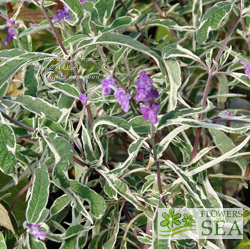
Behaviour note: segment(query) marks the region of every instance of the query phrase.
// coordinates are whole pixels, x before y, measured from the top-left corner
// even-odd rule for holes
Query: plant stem
[[[160,17],[164,19],[168,19],[167,18],[163,16],[163,12],[162,11],[156,0],[152,0],[153,3],[156,8],[160,14]],[[177,36],[174,30],[172,29],[170,29],[170,31],[173,37],[177,37]]]
[[[62,50],[65,55],[69,56],[69,55],[65,47],[64,46],[62,41],[59,35],[56,30],[54,25],[49,16],[43,4],[40,5],[37,1],[38,0],[35,0],[39,5],[45,17],[49,23],[51,28],[52,28],[53,33],[58,43]],[[84,91],[79,75],[77,71],[73,60],[71,58],[70,60],[70,64],[76,77],[76,78],[79,88],[82,93],[84,93]]]
[[[34,178],[33,173],[30,181],[26,186],[23,187],[23,188],[16,196],[11,205],[9,208],[8,213],[9,216],[14,206],[19,199],[25,192],[33,183]]]
[[[25,53],[25,51],[20,39],[18,35],[18,33],[16,29],[17,28],[13,28],[15,35],[16,38],[19,46],[23,53]]]
[[[223,42],[221,46],[215,59],[215,61],[217,64],[220,58],[223,53],[224,49],[228,42],[232,34],[239,22],[241,17],[240,13],[239,15],[230,29]],[[201,106],[203,107],[206,105],[207,99],[211,84],[213,76],[214,76],[214,72],[216,68],[216,67],[215,63],[214,63],[208,75],[208,77],[205,89],[203,96],[202,102]],[[198,128],[196,134],[194,145],[190,161],[194,160],[193,159],[196,155],[198,147],[200,135],[201,133],[201,128]],[[205,115],[203,112],[200,116],[200,120],[203,120],[205,116]]]
[[[33,132],[36,130],[31,127],[21,123],[10,117],[8,115],[1,111],[1,113],[6,119],[20,127],[21,127],[31,132]],[[73,160],[77,163],[82,166],[86,166],[89,167],[89,165],[81,161],[75,157],[73,155]],[[52,164],[50,167],[54,168],[53,167],[56,165]],[[39,134],[41,136],[42,136],[40,132]],[[49,170],[52,168],[48,168]]]
[[[156,1],[157,0],[152,0],[153,3],[160,14],[160,16],[163,16],[163,13],[161,9]]]
[[[140,217],[144,215],[144,213],[139,213],[139,214],[134,217],[134,218],[130,220],[128,225],[127,226],[127,227],[123,236],[123,239],[121,240],[125,240],[127,236],[127,234],[131,226],[131,230],[134,232],[136,239],[138,235],[138,234],[136,230],[132,227],[132,225],[136,219],[137,220]],[[129,214],[128,212],[124,211],[125,210],[126,210],[125,206],[124,205],[123,210],[125,214],[127,218],[129,217],[131,218]],[[139,244],[141,248],[143,248],[141,243]],[[127,216],[128,214],[129,216]]]
[[[73,161],[82,166],[85,167],[85,166],[90,167],[89,165],[83,162],[74,156],[73,157]]]
[[[233,195],[233,198],[236,198],[240,192],[242,190],[243,186],[242,184],[239,184],[237,189]],[[248,177],[248,176],[250,172],[250,165],[249,165],[245,173],[244,177]],[[246,182],[246,179],[243,179],[244,182]]]
[[[31,127],[21,123],[22,122],[19,122],[9,116],[5,113],[1,111],[1,113],[3,116],[5,118],[11,122],[17,125],[18,126],[23,128],[31,132],[32,132],[36,131]]]
[[[140,33],[142,40],[145,45],[147,45],[147,44],[143,36],[142,31],[138,26],[139,25],[135,24],[135,27],[138,33]],[[123,0],[119,0],[120,3],[128,15],[130,16],[132,15],[128,13],[129,10],[128,9],[124,3],[123,4]]]
[[[247,35],[247,30],[244,18],[241,18],[241,22],[244,33]],[[250,56],[250,38],[248,37],[246,37],[246,41],[248,45],[249,54]]]
[[[88,170],[85,174],[83,181],[83,185],[87,184],[86,183],[87,178],[90,172],[94,170],[95,169],[92,168],[88,169]]]
[[[43,5],[43,1],[40,5],[39,2],[36,0],[35,1],[41,9],[44,15],[48,21],[52,29],[54,35],[58,43],[65,55],[66,55],[70,57],[65,47],[64,46],[62,41],[58,33],[57,32],[53,23],[48,15],[48,14],[44,6]],[[69,61],[76,78],[77,83],[80,90],[83,94],[85,91],[83,85],[81,81],[77,70],[73,59],[72,58],[68,58],[70,59]],[[91,125],[93,124],[93,116],[89,105],[86,106],[86,107]]]
[[[153,157],[156,165],[157,171],[157,179],[158,187],[160,194],[161,196],[163,192],[162,190],[161,177],[159,162],[157,160],[157,155],[155,143],[154,136],[153,128],[153,124],[152,123],[150,127],[151,135],[151,140],[153,152]]]

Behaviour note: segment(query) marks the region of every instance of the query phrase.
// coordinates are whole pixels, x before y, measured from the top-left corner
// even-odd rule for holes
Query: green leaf
[[[228,85],[228,81],[226,76],[224,75],[217,75],[216,77],[218,78],[219,82],[219,88],[218,92],[219,96],[221,94],[228,94],[229,92]],[[227,97],[221,96],[220,96],[217,98],[219,107],[224,107],[224,103],[227,101]]]
[[[57,163],[60,159],[61,158],[65,158],[69,160],[71,160],[73,155],[73,150],[71,144],[66,140],[62,137],[58,136],[56,133],[52,132],[48,129],[44,129],[43,134],[45,135],[44,138],[47,142],[51,150],[54,154],[55,160]]]
[[[41,165],[41,167],[37,168],[34,172],[34,181],[32,186],[31,195],[30,199],[29,200],[27,209],[26,214],[26,218],[29,223],[35,223],[39,220],[41,216],[43,211],[46,207],[49,195],[49,189],[50,183],[48,171],[46,166],[45,165]]]
[[[66,95],[74,98],[78,98],[80,94],[79,90],[74,87],[74,86],[67,83],[57,82],[47,82],[48,86],[59,90]]]
[[[233,249],[245,249],[243,248],[248,249],[250,248],[250,241],[247,236],[243,234],[243,241],[242,239],[241,243],[240,243]]]
[[[223,132],[218,130],[213,129],[209,129],[210,132],[213,138],[213,140],[219,149],[223,154],[235,148],[236,147],[232,140]],[[241,159],[243,160],[239,160],[235,161],[240,167],[242,171],[242,175],[244,175],[248,165],[246,161],[247,160]]]
[[[193,22],[193,26],[196,27],[200,24],[200,22],[202,15],[202,0],[193,0],[192,2],[192,6]]]
[[[89,226],[85,226],[85,227],[81,225],[77,224],[78,225],[73,225],[69,227],[61,237],[65,239],[71,238],[76,235],[80,234],[84,231],[88,231],[92,228]]]
[[[116,220],[114,228],[112,235],[109,239],[110,240],[106,241],[102,248],[103,249],[112,249],[114,248],[116,243],[119,230],[120,221],[122,210],[122,208],[118,214],[118,210],[115,209],[114,211],[116,216]]]
[[[62,42],[63,44],[66,49],[66,50],[70,49],[70,45],[72,46],[78,42],[78,41],[84,39],[82,38],[86,36],[87,35],[82,34],[78,34],[76,35],[72,35],[70,38],[66,39]],[[42,67],[44,68],[48,67],[48,66],[51,62],[54,58],[54,60],[58,60],[59,59],[55,57],[53,58],[47,58],[47,60],[42,63]],[[55,55],[60,55],[60,54],[64,55],[64,54],[61,48],[59,47],[57,47],[57,48],[53,50],[52,54]]]
[[[91,189],[86,186],[83,185],[76,181],[71,181],[70,183],[70,187],[72,191],[78,195],[82,200],[85,200],[89,202],[90,206],[91,213],[92,213],[94,217],[98,219],[102,217],[105,212],[106,207],[105,206],[105,201],[102,196],[101,196]]]
[[[159,121],[158,128],[158,129],[162,129],[168,122],[171,122],[171,120],[177,119],[181,117],[189,116],[190,115],[199,114],[207,112],[213,108],[213,106],[212,102],[208,101],[208,105],[206,107],[194,108],[189,108],[176,110],[169,112],[161,117]]]
[[[50,209],[50,212],[51,216],[55,215],[62,211],[64,208],[68,206],[70,202],[70,198],[66,195],[65,194],[61,196],[56,199]]]
[[[123,175],[125,170],[129,167],[137,156],[143,144],[145,139],[141,138],[139,138],[131,144],[130,145],[128,149],[129,157],[127,159],[124,163],[120,163],[117,165],[116,165],[115,169],[110,171],[110,174],[114,174],[118,176],[121,175]]]
[[[126,47],[121,47],[118,52],[114,53],[113,58],[114,63],[114,67],[118,65],[119,61],[123,58],[124,58],[124,54],[128,51],[128,48]]]
[[[118,200],[117,197],[117,192],[113,190],[114,189],[109,186],[110,185],[105,184],[103,188],[105,192],[109,197],[114,199],[117,200]]]
[[[67,5],[72,12],[70,12],[72,19],[70,20],[64,20],[67,22],[71,25],[73,26],[75,25],[82,19],[83,15],[83,7],[79,0],[60,0],[66,5]]]
[[[164,137],[159,144],[157,144],[156,148],[157,154],[157,158],[160,159],[160,158],[165,150],[166,150],[171,141],[181,132],[189,128],[186,126],[181,126],[174,129],[174,130],[169,133],[166,137]]]
[[[105,153],[101,142],[99,137],[97,133],[97,128],[102,125],[107,125],[112,126],[124,132],[125,132],[134,140],[140,137],[138,136],[137,132],[136,134],[132,127],[127,121],[123,119],[118,117],[114,117],[110,116],[111,117],[101,117],[96,120],[93,125],[93,134],[96,141],[101,151],[101,155],[99,159],[95,164],[100,165],[102,164],[102,160],[104,156],[104,152]]]
[[[108,20],[112,14],[115,4],[115,0],[98,0],[95,6],[98,12],[99,19],[100,23],[102,23],[105,27],[106,25]]]
[[[73,237],[72,237],[68,239],[65,240],[61,246],[60,249],[77,249],[79,248],[78,244],[79,240],[79,236],[75,236]]]
[[[50,28],[50,25],[48,21],[46,20],[45,20],[41,22],[35,27],[31,27],[26,29],[19,34],[19,38],[20,37],[33,34],[39,33],[40,31],[47,30]],[[57,23],[54,23],[54,26],[59,28],[61,26]]]
[[[76,98],[68,97],[70,96],[63,94],[65,93],[62,93],[59,98],[57,105],[60,109],[71,109],[74,103],[75,99]],[[68,114],[70,114],[69,112]]]
[[[108,174],[104,171],[101,169],[97,169],[99,168],[95,169],[103,175],[103,176],[107,181],[110,187],[112,187],[116,192],[122,196],[128,201],[132,203],[138,210],[144,210],[144,207],[136,197],[131,191],[126,183],[125,183],[119,179],[116,175],[112,174]]]
[[[194,32],[195,30],[195,28],[190,26],[179,26],[175,21],[167,19],[156,19],[152,20],[147,23],[146,22],[146,26],[159,26],[175,30],[182,31],[190,31]]]
[[[241,202],[234,198],[217,192],[218,196],[223,199],[232,204],[240,208],[243,208],[245,210],[250,211],[250,207],[247,206],[241,203]]]
[[[239,73],[232,72],[231,74],[230,72],[230,76],[234,77],[234,78],[245,85],[245,86],[250,87],[250,81],[246,75],[247,74]]]
[[[32,248],[41,249],[46,249],[46,248],[45,244],[41,241],[36,239],[34,239],[33,235],[29,234],[29,245],[27,245],[28,247],[28,249],[34,249]]]
[[[1,87],[3,83],[4,83],[14,75],[19,69],[28,64],[42,60],[47,59],[55,57],[54,56],[50,54],[34,52],[28,52],[28,53],[17,56],[9,60],[8,60],[0,65],[0,76],[1,74],[0,83],[0,87]]]
[[[0,232],[0,248],[3,249],[7,249],[7,248],[4,237],[2,232]]]
[[[248,136],[238,145],[234,148],[220,156],[209,162],[204,164],[201,166],[195,169],[191,170],[188,174],[190,176],[196,175],[196,174],[201,172],[221,162],[225,160],[231,156],[235,154],[243,148],[247,144],[250,139],[250,136]]]
[[[189,50],[180,46],[179,44],[170,44],[163,47],[162,50],[163,59],[167,59],[171,58],[182,57],[190,58],[191,59],[199,62],[201,61],[200,58]]]
[[[54,156],[55,160],[55,164],[54,170],[56,175],[59,179],[60,183],[63,187],[69,187],[69,183],[68,170],[70,163],[72,160],[73,155],[73,151],[72,147],[68,141],[67,141],[63,138],[57,135],[56,133],[52,132],[48,129],[44,128],[43,135],[43,137],[47,143]]]
[[[152,174],[145,177],[146,183],[145,181],[142,187],[140,192],[143,194],[147,191],[151,190],[149,188],[154,184],[155,180],[155,175]]]
[[[150,121],[148,120],[143,119],[143,117],[142,116],[138,116],[133,118],[128,122],[132,125],[132,126],[134,130],[137,134],[149,134],[150,132]]]
[[[169,59],[171,60],[165,60],[165,64],[167,71],[170,84],[169,99],[168,112],[169,112],[176,109],[177,104],[177,96],[178,90],[182,83],[181,71],[180,66],[177,60]]]
[[[120,8],[117,12],[116,10],[116,16],[117,18],[122,16],[126,16],[127,12],[124,8]],[[129,1],[124,1],[124,4],[128,10],[129,10],[135,1],[136,0],[127,0]]]
[[[114,20],[114,22],[104,29],[103,32],[111,31],[115,30],[119,28],[130,26],[132,25],[133,18],[132,20],[132,18],[128,16],[124,16]]]
[[[66,132],[60,124],[50,119],[49,119],[42,117],[36,117],[29,119],[25,119],[21,121],[22,123],[27,125],[35,129],[42,127],[47,127],[51,130],[57,133],[66,135]],[[14,127],[13,129],[15,130]]]
[[[86,157],[86,158],[89,162],[93,162],[98,159],[96,157],[95,155],[95,152],[94,152],[90,136],[85,126],[82,123],[82,141]]]
[[[141,13],[136,9],[133,9],[128,12],[129,13],[127,14],[131,16],[123,16],[115,19],[109,26],[102,30],[104,31],[101,32],[112,31],[113,31],[119,28],[120,29],[126,27],[131,26],[137,21],[140,16]]]
[[[106,32],[97,37],[94,38],[96,39],[90,38],[88,37],[83,39],[78,45],[78,49],[83,49],[86,47],[97,44],[103,45],[107,44],[111,44],[123,46],[128,47],[147,55],[155,60],[157,64],[160,68],[163,74],[165,75],[166,73],[165,67],[160,56],[157,53],[138,41],[129,36],[108,32]]]
[[[0,169],[3,173],[12,177],[15,179],[16,171],[16,160],[15,156],[16,146],[16,141],[14,132],[10,126],[4,121],[4,119],[0,113]]]
[[[4,196],[5,194],[9,194],[11,195],[3,200],[10,206],[13,202],[15,198],[18,194],[28,183],[29,182],[27,178],[22,179],[18,179],[18,183],[16,186],[16,184],[12,187],[8,187],[8,184],[11,183],[11,178],[1,172],[0,175],[1,183],[0,181],[1,196]],[[23,223],[25,220],[25,213],[27,206],[25,195],[22,195],[18,200],[12,210],[12,213],[15,217],[17,221]],[[4,187],[6,188],[4,191]]]
[[[212,6],[205,14],[202,19],[202,21],[198,29],[197,34],[197,41],[201,43],[205,43],[207,39],[210,31],[213,30],[217,30],[221,25],[221,24],[225,18],[229,15],[232,9],[233,5],[231,2],[223,1],[225,2],[219,2]]]
[[[180,168],[175,165],[175,164],[168,160],[169,161],[165,161],[165,162],[168,166],[172,168],[172,169],[180,178],[180,180],[185,186],[190,195],[198,202],[201,207],[206,208],[212,208],[212,206],[203,191],[191,177],[185,172]]]
[[[25,89],[24,93],[25,95],[29,95],[35,97],[37,96],[37,92],[38,82],[36,73],[35,68],[35,66],[31,65],[29,66],[27,66],[24,78],[24,89]]]
[[[22,45],[22,46],[26,52],[27,51],[32,52],[33,48],[32,47],[32,40],[30,35],[25,35],[27,36],[22,36],[20,39],[20,41]],[[18,39],[14,39],[13,42],[14,42],[14,46],[17,47],[22,48],[19,45],[18,41],[16,40]],[[21,32],[26,29],[23,27],[19,27],[19,32]]]
[[[5,96],[7,92],[9,86],[8,82],[6,82],[3,84],[2,85],[0,88],[0,98]]]
[[[45,114],[45,116],[56,121],[60,123],[60,122],[64,121],[65,117],[67,114],[67,110],[61,110],[57,107],[40,98],[35,98],[30,96],[26,96],[25,95],[17,97],[16,102],[21,104],[25,109],[27,109],[32,112],[41,116],[44,114]]]
[[[219,61],[219,65],[222,66],[225,64],[231,52],[232,48],[231,45],[222,55]]]
[[[248,125],[232,128],[234,127],[227,127],[224,125],[217,124],[206,122],[188,118],[179,118],[175,119],[167,120],[166,123],[163,123],[163,121],[158,129],[161,129],[168,126],[173,125],[185,125],[191,127],[196,127],[196,128],[200,127],[207,128],[211,128],[219,130],[230,133],[239,134],[243,134],[247,132],[250,128],[250,125]]]
[[[74,208],[75,206],[75,210],[74,213],[76,211],[80,213],[84,216],[92,223],[93,223],[93,220],[91,216],[84,206],[83,203],[83,202],[78,194],[74,193],[74,191],[70,189],[70,184],[69,180],[67,180],[68,186],[67,184],[66,188],[62,185],[58,179],[55,179],[54,182],[56,186],[64,191],[68,196],[73,204]],[[58,236],[55,237],[58,238]],[[62,239],[58,240],[61,241],[61,240]]]
[[[20,49],[16,48],[12,49],[5,49],[0,51],[0,59],[4,59],[6,60],[11,59],[16,56],[22,55],[23,53]]]
[[[205,183],[206,185],[206,189],[208,190],[206,190],[209,197],[209,200],[213,207],[216,208],[223,208],[223,205],[217,194],[211,184],[207,176],[206,178]]]
[[[97,27],[103,27],[103,23],[100,22],[99,18],[98,11],[93,2],[89,1],[88,1],[84,3],[84,10],[88,13],[88,17],[83,21],[85,21],[85,25],[86,25],[90,26],[91,22],[93,22],[97,25],[99,26]],[[90,27],[86,27],[86,30],[90,31]]]
[[[14,2],[18,2],[18,0],[1,0],[1,3],[5,3]]]

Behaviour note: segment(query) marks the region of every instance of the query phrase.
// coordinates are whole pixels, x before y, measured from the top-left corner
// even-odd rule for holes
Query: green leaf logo
[[[184,219],[183,217],[182,221],[185,222],[184,227],[192,227],[193,226],[192,223],[195,223],[195,220],[194,220],[192,215],[189,215],[189,216],[186,214],[184,214]]]
[[[170,209],[169,213],[168,215],[165,211],[162,215],[165,220],[163,221],[161,221],[160,225],[163,227],[167,226],[170,229],[172,229],[174,224],[176,225],[180,225],[182,223],[178,220],[181,216],[181,215],[179,212],[178,214],[174,214],[174,209]]]

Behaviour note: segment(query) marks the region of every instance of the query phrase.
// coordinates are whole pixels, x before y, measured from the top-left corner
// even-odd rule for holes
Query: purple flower
[[[113,85],[115,81],[112,77],[109,77],[105,79],[102,81],[103,94],[110,94],[111,90],[110,85]]]
[[[4,43],[6,46],[11,42],[12,42],[15,35],[15,33],[12,27],[9,27],[8,29],[8,33],[6,37],[4,39]]]
[[[39,231],[40,229],[40,225],[36,223],[31,224],[33,223],[29,224],[28,223],[27,227],[30,231],[28,232],[33,233],[35,231]]]
[[[143,88],[137,88],[137,92],[135,96],[135,100],[139,102],[139,101],[143,101],[147,99],[148,92]]]
[[[233,113],[229,112],[225,112],[224,115],[230,116],[234,116]]]
[[[13,18],[10,18],[12,19],[6,21],[6,25],[11,26],[8,29],[8,33],[6,37],[4,39],[4,43],[6,46],[11,42],[12,42],[15,35],[15,33],[13,27],[15,26],[15,22]]]
[[[87,101],[87,96],[84,94],[80,94],[79,97],[80,100],[83,105],[86,105]]]
[[[6,21],[6,25],[11,26],[15,26],[15,22],[13,18],[10,19]]]
[[[159,95],[158,91],[153,89],[152,86],[152,80],[147,74],[145,71],[142,71],[137,82],[136,83],[137,86],[135,98],[137,101],[141,101],[145,103],[140,103],[140,110],[142,114],[144,119],[148,119],[152,124],[154,124],[158,122],[158,120],[157,116],[159,112],[159,104],[154,102],[150,104],[150,101],[159,97]]]
[[[158,116],[159,108],[159,104],[154,102],[150,104],[148,103],[141,103],[140,106],[140,110],[143,115],[144,120],[145,119],[149,119],[149,121],[153,124],[157,123],[158,121],[157,114]]]
[[[244,65],[245,69],[246,69],[245,72],[249,80],[250,80],[250,68],[248,64],[242,61],[239,62]]]
[[[38,231],[33,233],[35,239],[45,240],[46,236],[46,233],[43,231]]]
[[[116,90],[114,94],[115,99],[116,98],[118,103],[121,105],[122,109],[126,112],[128,112],[130,108],[129,100],[131,97],[131,96],[128,92],[127,94],[123,88],[119,88],[117,89]]]
[[[68,6],[64,4],[64,9],[62,10],[58,10],[57,12],[52,19],[52,22],[56,23],[56,22],[60,21],[65,18],[65,19],[70,20],[72,18],[70,14],[69,13],[68,14],[69,10]]]
[[[38,26],[38,25],[41,23],[37,22],[33,24],[29,24],[29,28],[30,26],[32,28],[33,26],[33,28]]]
[[[27,225],[28,231],[29,232],[33,235],[35,239],[45,240],[46,236],[46,233],[45,232],[40,230],[40,225],[36,223],[32,223],[34,224],[29,224]]]
[[[139,88],[145,88],[145,90],[150,91],[152,88],[152,80],[147,74],[145,71],[142,71],[139,77],[139,79],[136,83],[136,84],[138,87]]]
[[[81,3],[84,3],[90,1],[88,0],[80,0]]]
[[[149,103],[144,103],[146,104],[142,103],[140,105],[140,110],[143,115],[143,117],[145,120],[149,118],[149,112],[150,108]]]
[[[158,91],[152,89],[152,80],[147,74],[145,71],[142,71],[138,80],[136,83],[137,87],[135,98],[138,102],[140,101],[147,102],[155,98],[158,98],[159,96],[159,95]]]

